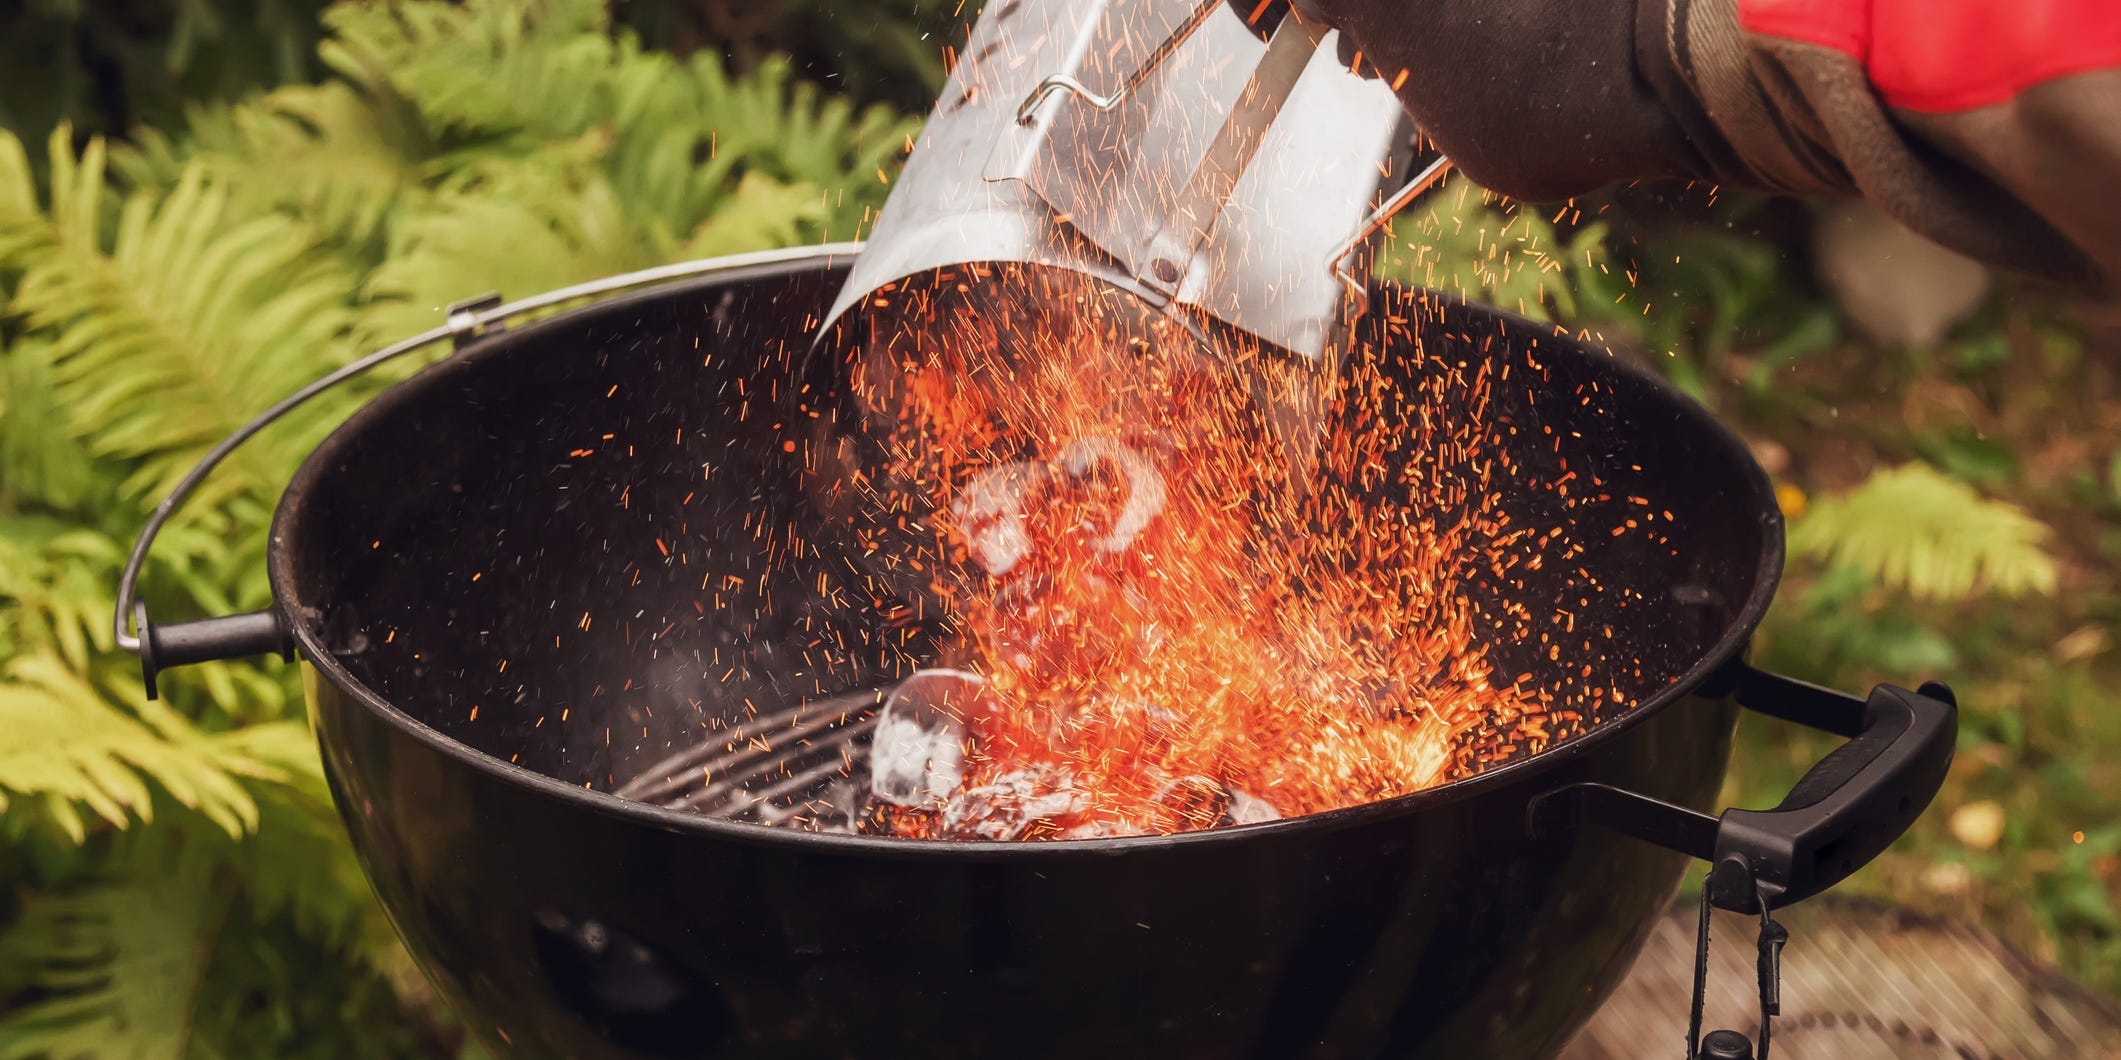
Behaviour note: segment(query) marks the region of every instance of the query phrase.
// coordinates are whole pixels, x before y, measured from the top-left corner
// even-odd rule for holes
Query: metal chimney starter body
[[[1443,175],[1441,160],[1409,182],[1413,128],[1387,85],[1353,75],[1337,61],[1331,33],[1312,20],[1287,16],[1263,42],[1223,0],[992,0],[981,17],[821,333],[860,318],[870,342],[921,287],[976,276],[1089,278],[1181,328],[1210,352],[1229,346],[1215,337],[1227,327],[1266,344],[1273,359],[1292,359],[1315,399],[1343,355],[1348,322],[1361,306],[1368,240],[1389,213]],[[1316,417],[1284,408],[1273,412],[1289,429]],[[1381,208],[1375,205],[1383,187],[1406,185]],[[1304,403],[1283,393],[1267,399],[1270,406]]]

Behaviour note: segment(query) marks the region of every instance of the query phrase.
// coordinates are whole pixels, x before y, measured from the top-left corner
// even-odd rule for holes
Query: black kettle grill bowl
[[[475,1031],[507,1055],[567,1057],[1531,1057],[1556,1050],[1621,975],[1682,872],[1683,856],[1596,826],[1527,830],[1533,800],[1584,783],[1622,788],[1676,807],[1709,810],[1725,770],[1744,646],[1780,574],[1782,527],[1766,478],[1734,435],[1655,379],[1541,324],[1419,292],[1379,289],[1370,319],[1418,318],[1421,356],[1403,337],[1393,354],[1405,373],[1456,372],[1482,358],[1511,362],[1520,385],[1496,387],[1488,416],[1524,442],[1516,457],[1528,477],[1553,472],[1560,457],[1671,514],[1670,544],[1608,531],[1618,510],[1562,510],[1538,490],[1512,500],[1522,520],[1581,524],[1587,570],[1641,595],[1601,611],[1642,703],[1549,751],[1430,792],[1322,815],[1204,834],[1045,844],[951,844],[812,834],[723,822],[617,799],[608,790],[703,733],[702,720],[862,683],[857,651],[822,678],[815,644],[862,613],[823,607],[809,587],[817,566],[840,562],[822,528],[798,557],[778,529],[803,524],[806,508],[772,403],[845,270],[819,254],[741,268],[608,301],[483,338],[365,406],[312,454],[282,499],[268,562],[278,606],[301,654],[327,772],[364,867],[420,964]],[[1545,646],[1499,644],[1498,672],[1548,672]]]

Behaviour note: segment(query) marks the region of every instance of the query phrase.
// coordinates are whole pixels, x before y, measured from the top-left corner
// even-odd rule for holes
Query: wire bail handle
[[[1789,936],[1787,929],[1770,915],[1770,888],[1761,883],[1742,856],[1734,855],[1723,860],[1703,879],[1688,1037],[1688,1060],[1769,1060],[1772,1019],[1780,1014],[1780,959]],[[1710,897],[1719,874],[1728,882],[1742,881],[1751,891],[1760,916],[1756,964],[1760,1011],[1757,1047],[1740,1032],[1721,1029],[1702,1035],[1709,956],[1712,906]]]
[[[296,390],[252,418],[202,456],[149,515],[121,571],[116,589],[111,626],[117,648],[140,656],[148,698],[158,697],[156,675],[160,669],[213,659],[269,653],[292,657],[294,645],[277,605],[260,612],[172,624],[151,624],[137,587],[158,534],[210,473],[240,446],[297,407],[323,393],[382,364],[447,340],[459,349],[511,320],[575,302],[702,276],[798,264],[820,255],[853,257],[861,253],[862,243],[844,242],[811,246],[800,246],[663,265],[562,288],[503,305],[497,293],[450,305],[445,324],[365,355]]]

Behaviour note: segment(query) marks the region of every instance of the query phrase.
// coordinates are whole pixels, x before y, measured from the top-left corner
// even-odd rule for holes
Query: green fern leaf
[[[46,342],[24,340],[0,349],[0,503],[30,501],[54,510],[72,510],[83,504],[97,488],[97,474],[85,447],[64,431],[65,418],[55,390],[52,369],[52,351]]]
[[[38,212],[38,198],[34,173],[21,141],[12,135],[0,135],[0,217],[27,217]]]
[[[125,198],[106,237],[102,145],[93,141],[77,162],[62,136],[53,140],[51,204],[41,213],[0,215],[0,267],[22,270],[11,308],[48,339],[58,400],[68,409],[70,428],[97,456],[137,462],[126,484],[130,495],[159,498],[212,445],[257,410],[341,361],[346,353],[356,280],[314,252],[317,241],[307,228],[280,216],[231,221],[228,192],[193,166],[167,195],[142,190]],[[193,506],[209,510],[232,493],[277,487],[289,463],[250,446],[209,482]],[[298,414],[313,426],[331,413],[328,402]]]
[[[527,131],[540,140],[570,139],[590,129],[603,110],[598,86],[613,62],[608,15],[602,0],[546,0],[536,3],[478,0],[461,3],[402,2],[336,5],[324,16],[333,36],[319,50],[327,65],[356,84],[387,89],[414,104],[432,128],[476,134]]]
[[[682,258],[700,258],[787,245],[798,241],[805,226],[823,220],[827,210],[818,188],[809,185],[786,184],[757,173],[747,173],[730,195],[698,227],[676,255]]]
[[[1969,486],[1921,463],[1876,472],[1865,483],[1842,496],[1816,501],[1789,534],[1791,553],[1862,573],[1872,581],[1916,598],[1945,601],[1966,600],[1986,591],[2006,595],[2053,594],[2058,580],[2057,562],[2045,548],[2050,529],[2015,505],[1982,497]]]
[[[97,688],[53,657],[30,657],[14,661],[0,685],[0,731],[9,735],[0,745],[0,811],[7,811],[10,793],[37,796],[53,823],[78,843],[87,837],[87,823],[78,810],[82,808],[117,829],[152,818],[151,780],[182,805],[204,816],[232,836],[251,833],[258,824],[258,807],[238,778],[278,778],[278,770],[245,756],[239,743],[225,743],[199,732],[165,705],[136,697],[125,711],[115,707]]]
[[[282,87],[252,100],[195,109],[189,114],[184,142],[155,130],[141,130],[132,144],[113,147],[110,164],[136,188],[173,189],[192,166],[201,166],[209,177],[232,188],[246,215],[272,210],[299,218],[327,239],[361,245],[377,236],[389,211],[420,186],[435,146],[408,103],[386,93],[378,95],[343,81]]]
[[[1501,202],[1468,181],[1456,176],[1394,223],[1379,258],[1378,272],[1388,278],[1495,304],[1541,321],[1576,315],[1575,280],[1577,272],[1603,259],[1603,229],[1594,225],[1564,246],[1551,223],[1531,208],[1512,202]]]
[[[511,166],[493,162],[470,187],[438,194],[430,208],[407,218],[398,226],[393,254],[371,275],[370,292],[376,303],[369,311],[368,326],[380,334],[404,334],[434,326],[445,303],[490,289],[519,296],[668,261],[677,246],[673,235],[633,224],[616,190],[593,166],[580,163],[557,165],[550,158]]]
[[[435,140],[469,145],[436,158],[446,184],[450,171],[509,157],[529,158],[554,143],[591,139],[609,146],[605,170],[635,224],[681,235],[696,230],[735,187],[737,166],[789,185],[813,185],[832,193],[821,198],[829,224],[808,225],[804,235],[851,235],[863,212],[882,201],[881,173],[893,164],[919,124],[882,107],[861,108],[797,78],[787,58],[768,58],[741,78],[732,78],[720,57],[703,51],[684,63],[642,48],[630,32],[612,33],[603,4],[585,0],[531,4],[486,0],[459,5],[423,0],[334,8],[336,34],[326,54],[332,66],[366,93],[404,99],[419,112]]]
[[[783,186],[810,188],[815,201],[803,203],[791,241],[852,236],[859,221],[882,203],[886,177],[919,124],[880,106],[859,110],[848,100],[821,94],[814,85],[797,79],[786,57],[770,57],[740,79],[732,79],[719,56],[701,52],[682,65],[664,55],[642,52],[623,41],[612,76],[611,144],[605,167],[632,212],[676,232],[695,230],[751,177],[764,176]]]
[[[51,651],[76,671],[86,671],[95,655],[111,650],[109,619],[112,591],[122,554],[115,542],[100,534],[56,519],[36,516],[0,517],[0,600],[8,605],[0,613],[0,625],[20,650]]]
[[[805,182],[831,191],[832,236],[850,239],[865,207],[873,210],[882,204],[889,174],[912,141],[920,123],[879,105],[858,110],[852,100],[823,94],[814,83],[797,79],[792,64],[783,56],[764,60],[741,78],[731,78],[719,56],[704,52],[692,55],[687,68],[695,88],[697,122],[712,133],[715,153],[741,159],[748,169],[760,170],[785,182]]]

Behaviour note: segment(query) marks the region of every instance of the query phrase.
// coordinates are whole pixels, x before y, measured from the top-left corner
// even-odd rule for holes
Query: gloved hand
[[[2121,277],[2121,59],[2121,5],[2107,0],[1300,0],[1296,17],[1316,17],[1342,31],[1341,61],[1391,84],[1424,131],[1471,179],[1510,196],[1535,201],[1565,198],[1619,181],[1675,176],[1791,193],[1864,198],[1935,241],[1991,263],[2072,283]],[[1288,16],[1288,0],[1228,0],[1260,30]]]
[[[1389,82],[1430,139],[1472,180],[1511,197],[1538,202],[1569,198],[1617,181],[1701,174],[1708,165],[1673,111],[1637,74],[1635,0],[1302,0],[1296,17],[1319,18],[1339,30],[1340,61],[1357,72]],[[1290,14],[1289,0],[1228,0],[1262,36]]]

